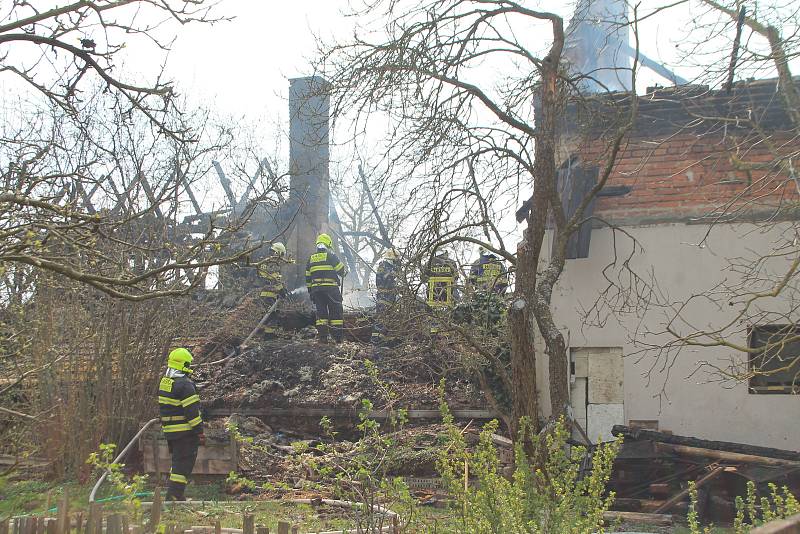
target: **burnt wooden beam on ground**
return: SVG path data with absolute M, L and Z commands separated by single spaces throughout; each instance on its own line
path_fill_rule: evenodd
M 655 510 L 655 513 L 663 513 L 667 512 L 678 503 L 690 494 L 690 489 L 687 488 L 682 490 L 670 498 L 662 505 Z M 719 476 L 725 471 L 725 468 L 721 466 L 717 466 L 695 482 L 695 488 L 700 488 Z
M 649 440 L 659 443 L 725 452 L 735 453 L 740 455 L 787 460 L 791 462 L 800 462 L 800 452 L 730 442 L 706 440 L 692 437 L 675 435 L 655 431 L 633 428 L 622 425 L 615 425 L 612 429 L 613 436 L 622 436 L 626 439 L 639 440 Z
M 358 407 L 269 407 L 267 408 L 217 408 L 206 411 L 208 418 L 225 417 L 234 414 L 243 416 L 266 417 L 274 416 L 301 417 L 311 417 L 315 418 L 325 416 L 331 417 L 358 418 L 359 411 Z M 455 409 L 450 411 L 455 419 L 477 419 L 486 420 L 499 417 L 493 410 L 485 409 Z M 441 412 L 436 409 L 409 409 L 405 415 L 410 419 L 441 419 Z M 379 410 L 372 410 L 368 416 L 373 419 L 388 419 L 391 415 L 389 411 Z
M 613 522 L 618 520 L 659 526 L 669 526 L 673 524 L 674 520 L 672 515 L 664 514 L 659 514 L 630 512 L 608 511 L 603 514 L 604 521 Z

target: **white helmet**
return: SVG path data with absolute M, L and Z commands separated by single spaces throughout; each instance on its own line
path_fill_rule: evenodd
M 270 249 L 279 256 L 283 257 L 286 253 L 286 248 L 284 244 L 280 242 L 276 242 L 271 245 Z

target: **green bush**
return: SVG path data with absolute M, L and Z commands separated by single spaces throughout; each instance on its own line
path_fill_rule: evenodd
M 524 451 L 519 438 L 515 447 L 515 467 L 509 479 L 500 472 L 498 456 L 491 437 L 497 426 L 496 421 L 485 426 L 473 451 L 469 450 L 462 431 L 454 423 L 448 408 L 443 402 L 441 408 L 451 441 L 440 453 L 438 468 L 454 500 L 453 506 L 459 532 L 480 533 L 540 533 L 583 534 L 603 532 L 603 513 L 609 509 L 614 497 L 614 493 L 606 493 L 605 488 L 621 441 L 600 445 L 594 453 L 592 470 L 581 477 L 581 465 L 587 451 L 583 447 L 567 446 L 568 432 L 562 418 L 551 431 L 542 436 L 531 433 L 529 424 L 523 424 L 520 437 L 529 437 L 538 465 L 533 465 Z M 474 483 L 465 484 L 468 479 Z
M 800 504 L 797 499 L 786 486 L 780 488 L 773 484 L 769 484 L 770 492 L 768 496 L 758 498 L 755 485 L 752 481 L 748 481 L 746 497 L 736 496 L 736 516 L 733 527 L 734 534 L 747 534 L 755 527 L 800 513 Z M 690 506 L 687 518 L 690 534 L 706 534 L 712 531 L 712 526 L 702 527 L 698 519 L 697 508 L 698 497 L 694 482 L 690 482 Z

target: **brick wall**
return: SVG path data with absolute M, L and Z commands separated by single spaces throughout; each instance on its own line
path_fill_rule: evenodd
M 619 154 L 608 185 L 626 185 L 633 189 L 627 196 L 599 198 L 594 214 L 617 222 L 640 223 L 699 218 L 716 212 L 738 217 L 760 215 L 784 208 L 781 218 L 792 216 L 799 196 L 794 181 L 774 165 L 776 155 L 784 157 L 800 153 L 800 140 L 777 93 L 775 79 L 737 83 L 731 94 L 701 86 L 683 86 L 650 90 L 647 94 L 637 97 L 638 113 L 626 143 Z M 566 141 L 562 145 L 562 157 L 577 153 L 583 161 L 603 165 L 609 143 L 616 127 L 627 122 L 630 96 L 621 93 L 580 101 L 568 107 L 564 127 Z M 760 168 L 751 171 L 737 170 L 731 160 L 733 156 L 748 164 L 762 164 Z
M 595 215 L 616 222 L 656 222 L 665 220 L 695 218 L 715 213 L 724 213 L 729 215 L 762 214 L 779 208 L 791 208 L 798 199 L 797 189 L 793 180 L 773 167 L 748 172 L 735 169 L 730 156 L 736 152 L 730 140 L 724 140 L 721 135 L 697 135 L 686 133 L 659 139 L 637 137 L 629 140 L 621 151 L 607 185 L 628 185 L 632 191 L 625 196 L 599 198 L 595 210 Z M 739 157 L 750 164 L 772 162 L 775 156 L 763 143 L 753 146 L 753 142 L 746 142 L 745 147 L 739 146 Z M 599 139 L 584 144 L 577 150 L 584 161 L 599 164 L 602 169 L 607 142 Z M 800 150 L 800 139 L 784 135 L 772 139 L 784 149 Z

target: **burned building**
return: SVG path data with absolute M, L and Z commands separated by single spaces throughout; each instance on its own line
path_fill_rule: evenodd
M 794 240 L 798 217 L 798 187 L 787 160 L 800 149 L 800 140 L 774 80 L 738 82 L 730 93 L 697 86 L 652 89 L 637 97 L 638 113 L 624 138 L 605 188 L 589 206 L 580 230 L 571 238 L 565 269 L 553 294 L 554 316 L 570 346 L 572 403 L 575 415 L 592 439 L 609 439 L 613 424 L 633 425 L 704 438 L 794 450 L 800 438 L 797 422 L 798 404 L 795 285 L 792 264 L 797 252 Z M 631 118 L 630 92 L 591 98 L 569 108 L 561 146 L 563 161 L 559 185 L 568 217 L 601 175 L 618 128 Z M 548 389 L 546 363 L 538 370 L 545 403 Z M 769 351 L 759 348 L 778 339 Z

